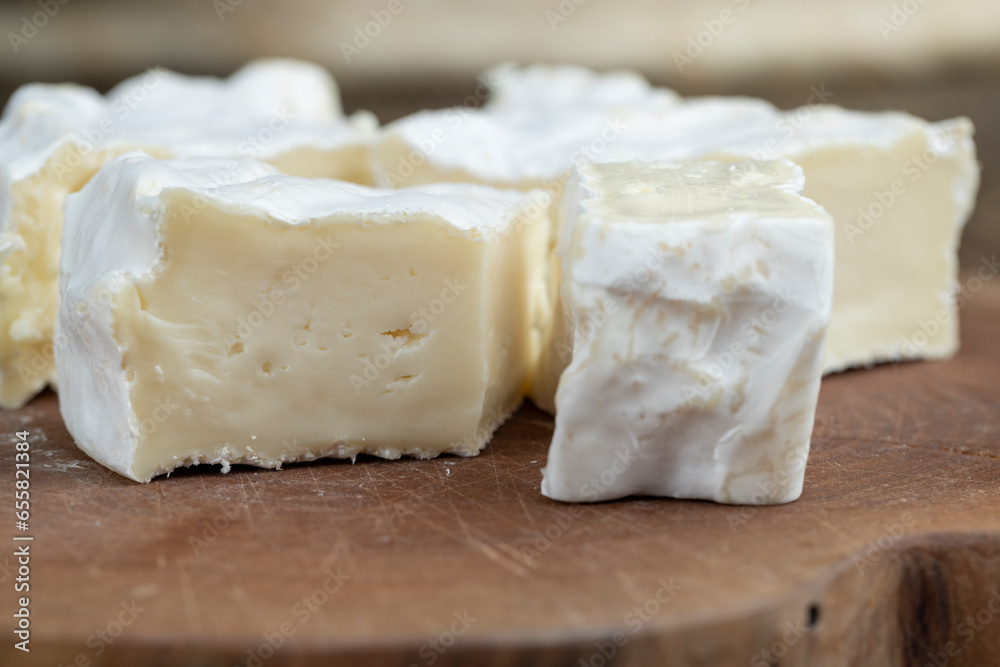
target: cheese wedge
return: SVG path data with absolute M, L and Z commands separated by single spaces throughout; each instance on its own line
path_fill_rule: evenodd
M 806 178 L 805 193 L 835 217 L 836 282 L 825 364 L 826 372 L 900 359 L 941 359 L 953 355 L 958 349 L 958 317 L 953 296 L 957 283 L 957 250 L 963 226 L 971 215 L 979 183 L 972 124 L 964 117 L 933 124 L 904 113 L 867 113 L 850 111 L 823 103 L 832 96 L 821 88 L 809 92 L 802 108 L 784 112 L 761 100 L 742 98 L 695 98 L 677 101 L 669 91 L 635 84 L 618 104 L 607 92 L 617 75 L 583 74 L 576 68 L 534 66 L 521 70 L 506 68 L 495 78 L 495 100 L 480 110 L 456 109 L 418 113 L 388 125 L 376 150 L 376 179 L 392 186 L 447 180 L 526 188 L 543 188 L 558 197 L 575 161 L 612 162 L 635 160 L 770 160 L 787 157 L 802 166 Z M 532 393 L 538 405 L 551 411 L 554 387 L 546 386 Z M 559 111 L 551 102 L 562 95 L 574 101 Z
M 788 161 L 757 162 L 634 163 L 580 164 L 563 199 L 564 221 L 559 249 L 565 335 L 553 343 L 553 356 L 567 360 L 555 397 L 555 428 L 541 493 L 560 501 L 600 501 L 634 495 L 665 496 L 741 504 L 772 504 L 792 501 L 800 496 L 821 378 L 824 336 L 830 315 L 833 284 L 833 224 L 829 215 L 813 202 L 800 196 L 803 186 L 802 170 Z
M 376 123 L 368 113 L 344 119 L 336 86 L 326 71 L 312 64 L 271 59 L 250 64 L 226 80 L 184 76 L 156 69 L 122 83 L 104 97 L 92 89 L 70 85 L 30 84 L 15 93 L 0 119 L 0 407 L 19 407 L 54 378 L 52 331 L 55 316 L 60 233 L 65 197 L 81 188 L 111 158 L 139 147 L 160 157 L 202 155 L 266 160 L 287 173 L 300 176 L 337 178 L 371 183 L 370 145 Z
M 274 468 L 285 462 L 369 454 L 386 458 L 477 454 L 522 398 L 539 351 L 532 331 L 533 299 L 543 293 L 549 203 L 546 195 L 449 184 L 404 191 L 380 191 L 335 181 L 292 178 L 258 163 L 240 163 L 233 173 L 225 160 L 196 159 L 160 161 L 134 153 L 113 161 L 67 202 L 58 319 L 55 336 L 61 412 L 79 447 L 106 466 L 139 482 L 196 463 L 245 464 Z

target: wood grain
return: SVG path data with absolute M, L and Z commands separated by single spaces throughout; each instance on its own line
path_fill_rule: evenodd
M 11 548 L 0 555 L 4 635 L 2 665 L 254 665 L 268 636 L 282 647 L 264 665 L 602 665 L 604 650 L 616 665 L 1000 665 L 1000 278 L 978 290 L 962 310 L 964 350 L 951 362 L 891 365 L 825 379 L 803 499 L 786 506 L 754 509 L 648 498 L 573 507 L 541 498 L 538 485 L 553 421 L 528 404 L 477 459 L 320 461 L 271 472 L 237 466 L 227 476 L 204 466 L 141 486 L 100 467 L 76 449 L 59 420 L 56 397 L 48 393 L 20 411 L 0 413 L 0 480 L 13 480 L 13 433 L 28 428 L 32 445 L 32 661 L 12 649 L 10 629 L 14 598 Z M 4 513 L 13 536 L 12 498 L 6 493 Z

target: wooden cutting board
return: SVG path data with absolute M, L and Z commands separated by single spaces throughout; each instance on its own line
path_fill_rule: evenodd
M 56 396 L 47 393 L 20 411 L 0 413 L 0 479 L 12 486 L 15 431 L 30 431 L 32 513 L 28 532 L 15 531 L 12 493 L 4 493 L 5 533 L 31 537 L 31 662 L 12 647 L 15 566 L 12 546 L 2 554 L 3 665 L 591 665 L 649 665 L 1000 665 L 1000 284 L 1000 277 L 980 289 L 962 310 L 963 350 L 952 362 L 907 364 L 846 373 L 825 379 L 803 499 L 785 506 L 753 509 L 686 501 L 641 499 L 590 505 L 562 505 L 539 496 L 539 481 L 553 422 L 530 405 L 524 406 L 477 459 L 320 461 L 271 472 L 247 467 L 191 469 L 141 486 L 95 464 L 76 449 L 59 419 Z

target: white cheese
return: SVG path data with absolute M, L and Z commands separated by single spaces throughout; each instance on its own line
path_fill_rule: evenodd
M 156 69 L 123 82 L 104 97 L 92 89 L 71 85 L 30 84 L 15 92 L 0 119 L 0 406 L 19 407 L 54 378 L 51 342 L 56 306 L 59 241 L 63 203 L 67 194 L 79 190 L 101 166 L 117 155 L 139 147 L 160 157 L 205 155 L 262 159 L 291 174 L 302 176 L 321 176 L 371 182 L 370 145 L 376 121 L 364 112 L 350 119 L 343 118 L 337 88 L 326 71 L 316 66 L 293 61 L 269 60 L 250 64 L 226 80 L 184 76 Z
M 933 124 L 900 112 L 859 113 L 832 106 L 808 107 L 783 114 L 777 112 L 751 136 L 719 142 L 703 123 L 704 108 L 743 104 L 739 101 L 695 100 L 688 103 L 688 113 L 683 122 L 669 121 L 659 112 L 641 111 L 623 116 L 629 128 L 622 141 L 610 146 L 601 160 L 707 158 L 764 160 L 785 157 L 800 165 L 806 175 L 804 194 L 818 203 L 835 219 L 835 290 L 824 365 L 826 373 L 892 360 L 948 358 L 959 350 L 958 315 L 953 294 L 957 286 L 957 254 L 962 230 L 972 212 L 980 178 L 970 120 L 960 118 Z M 690 136 L 702 137 L 696 146 L 684 145 Z
M 239 163 L 239 171 L 230 172 L 224 159 L 157 160 L 133 153 L 113 161 L 66 203 L 56 348 L 61 414 L 81 449 L 113 470 L 140 481 L 196 462 L 280 467 L 283 462 L 370 454 L 387 458 L 477 454 L 523 396 L 538 353 L 531 327 L 532 299 L 543 292 L 549 202 L 546 195 L 447 184 L 403 191 L 381 191 L 329 180 L 292 178 L 257 163 Z M 219 171 L 229 173 L 230 184 L 217 185 Z
M 963 226 L 971 214 L 979 181 L 971 124 L 965 117 L 933 124 L 903 113 L 862 113 L 819 103 L 826 93 L 813 91 L 811 105 L 783 113 L 764 101 L 742 98 L 697 98 L 671 102 L 671 93 L 647 86 L 623 95 L 623 104 L 612 104 L 608 80 L 592 73 L 589 81 L 573 68 L 534 68 L 505 71 L 497 101 L 480 110 L 456 109 L 418 113 L 387 126 L 376 152 L 376 179 L 393 186 L 447 180 L 526 188 L 541 187 L 558 196 L 573 163 L 581 158 L 596 162 L 640 160 L 739 159 L 764 160 L 787 158 L 801 165 L 806 177 L 805 194 L 829 211 L 836 223 L 836 283 L 825 365 L 826 372 L 898 359 L 949 357 L 958 348 L 957 315 L 953 297 L 957 276 L 957 248 Z M 541 378 L 542 387 L 532 394 L 541 407 L 551 410 L 554 382 Z M 551 102 L 562 96 L 574 100 L 561 111 Z
M 534 66 L 519 70 L 505 64 L 482 75 L 490 87 L 492 94 L 486 108 L 465 107 L 417 112 L 386 126 L 375 149 L 375 179 L 380 186 L 393 187 L 449 181 L 481 183 L 498 187 L 532 188 L 564 176 L 577 156 L 595 160 L 602 144 L 619 136 L 623 127 L 615 120 L 618 113 L 634 107 L 663 111 L 677 106 L 679 97 L 669 90 L 652 88 L 640 76 L 622 71 L 599 75 L 583 68 Z
M 556 344 L 570 361 L 558 384 L 554 435 L 541 489 L 546 496 L 563 501 L 596 501 L 639 495 L 702 499 L 739 504 L 769 504 L 793 501 L 800 496 L 821 378 L 824 335 L 830 314 L 833 279 L 833 222 L 819 206 L 799 195 L 803 185 L 802 170 L 788 162 L 579 164 L 563 200 L 565 214 L 559 251 L 562 265 L 561 295 L 568 321 L 565 337 Z
M 567 111 L 604 110 L 636 106 L 662 108 L 673 107 L 681 98 L 673 91 L 662 88 L 652 88 L 642 76 L 630 71 L 614 71 L 600 74 L 583 67 L 570 65 L 550 66 L 537 64 L 521 68 L 506 62 L 487 71 L 481 77 L 489 87 L 488 109 L 492 111 L 508 110 L 516 114 L 527 111 L 540 120 L 537 112 L 543 108 L 563 116 Z M 532 101 L 529 108 L 524 104 L 527 100 Z

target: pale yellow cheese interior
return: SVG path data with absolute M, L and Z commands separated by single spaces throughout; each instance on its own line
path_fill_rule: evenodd
M 9 224 L 3 236 L 5 246 L 0 257 L 0 406 L 11 408 L 21 406 L 55 377 L 54 357 L 52 339 L 57 306 L 60 238 L 65 200 L 67 196 L 83 187 L 102 165 L 127 148 L 87 155 L 82 154 L 75 145 L 67 145 L 56 152 L 35 175 L 13 184 Z
M 917 127 L 887 149 L 861 144 L 811 149 L 789 157 L 803 168 L 805 179 L 804 195 L 821 206 L 834 218 L 835 282 L 831 317 L 825 345 L 824 371 L 828 373 L 886 361 L 948 358 L 958 350 L 958 314 L 951 292 L 958 276 L 957 252 L 965 210 L 956 190 L 972 176 L 961 171 L 970 168 L 968 157 L 940 150 L 959 138 L 942 133 L 935 136 Z M 532 400 L 542 409 L 555 413 L 554 399 L 559 378 L 571 358 L 560 295 L 557 288 L 552 292 L 553 318 L 532 392 Z M 560 278 L 558 263 L 553 263 L 551 275 L 556 286 Z M 710 160 L 737 160 L 738 156 L 716 154 Z M 951 130 L 961 132 L 961 124 Z
M 835 220 L 835 284 L 832 314 L 826 341 L 824 369 L 828 372 L 881 361 L 914 358 L 947 358 L 958 349 L 958 314 L 950 294 L 957 278 L 957 251 L 961 232 L 959 204 L 954 190 L 964 163 L 954 156 L 933 154 L 925 131 L 914 130 L 888 150 L 857 146 L 815 150 L 792 158 L 801 165 L 805 174 L 804 195 L 824 207 Z
M 94 153 L 83 152 L 74 144 L 68 144 L 56 151 L 35 175 L 12 184 L 11 216 L 3 237 L 7 246 L 0 253 L 0 407 L 18 408 L 56 378 L 52 340 L 57 300 L 61 229 L 66 196 L 81 189 L 102 166 L 118 155 L 140 147 L 158 159 L 173 157 L 168 151 L 154 147 L 120 146 Z M 365 184 L 372 182 L 368 150 L 366 146 L 347 146 L 332 151 L 303 147 L 275 156 L 268 161 L 281 171 L 295 176 L 332 178 Z
M 364 145 L 348 145 L 337 149 L 322 149 L 309 146 L 302 146 L 264 160 L 282 172 L 291 175 L 306 178 L 326 178 L 350 182 L 368 186 L 374 185 L 373 180 L 369 147 Z
M 542 218 L 511 226 L 503 233 L 458 230 L 430 215 L 380 224 L 347 216 L 290 226 L 209 206 L 190 216 L 197 203 L 185 192 L 165 193 L 167 210 L 160 229 L 164 259 L 155 273 L 122 290 L 115 298 L 114 321 L 129 388 L 133 426 L 140 433 L 131 474 L 140 481 L 183 464 L 205 461 L 244 462 L 273 468 L 283 461 L 369 453 L 389 458 L 405 455 L 429 457 L 445 451 L 475 455 L 522 397 L 534 357 L 526 295 L 538 277 L 531 266 L 547 231 Z

